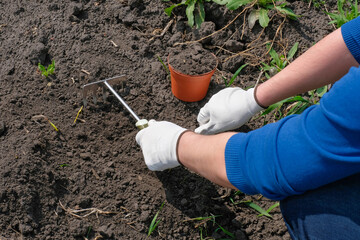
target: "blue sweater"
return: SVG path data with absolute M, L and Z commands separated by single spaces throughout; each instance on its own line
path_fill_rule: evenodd
M 360 68 L 353 67 L 346 75 L 334 84 L 330 91 L 323 96 L 319 105 L 312 106 L 299 115 L 292 115 L 277 122 L 247 133 L 239 133 L 231 137 L 227 143 L 225 151 L 225 158 L 227 177 L 234 186 L 246 194 L 261 194 L 270 199 L 279 200 L 291 195 L 300 194 L 356 173 L 360 173 Z M 360 62 L 360 17 L 342 26 L 341 30 L 343 38 L 348 48 L 357 61 Z

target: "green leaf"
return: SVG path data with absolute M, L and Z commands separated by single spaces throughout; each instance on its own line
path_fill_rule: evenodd
M 320 97 L 321 97 L 328 91 L 328 87 L 326 86 L 322 86 L 324 87 L 321 87 L 317 89 L 316 90 L 316 94 Z
M 261 8 L 259 11 L 259 22 L 262 27 L 265 28 L 268 26 L 270 20 L 268 16 L 268 10 Z
M 157 222 L 157 218 L 159 214 L 165 203 L 166 202 L 163 202 L 156 214 L 152 220 L 152 221 L 149 228 L 148 235 L 149 237 L 151 234 L 156 228 L 160 222 L 162 220 L 158 220 Z
M 276 65 L 277 66 L 281 66 L 281 60 L 279 56 L 276 51 L 272 48 L 270 49 L 269 54 L 272 58 L 274 61 Z M 270 48 L 270 44 L 267 44 L 267 49 L 269 49 Z
M 253 28 L 256 22 L 259 18 L 259 11 L 254 9 L 254 10 L 251 11 L 248 17 L 249 27 L 251 29 Z
M 213 2 L 218 4 L 221 5 L 225 5 L 231 0 L 212 0 Z
M 191 0 L 188 5 L 186 9 L 186 13 L 188 20 L 188 25 L 191 27 L 195 26 L 194 25 L 194 13 L 193 15 L 195 8 L 195 1 L 197 0 Z
M 199 28 L 200 28 L 201 24 L 205 21 L 205 13 L 204 6 L 202 2 L 198 1 L 197 4 L 197 6 L 195 15 L 195 19 L 196 27 Z
M 277 202 L 276 203 L 269 207 L 266 211 L 266 212 L 270 213 L 273 209 L 279 206 L 280 204 L 281 203 Z M 263 216 L 263 214 L 259 214 L 258 217 Z
M 182 5 L 186 4 L 186 1 L 182 1 L 181 3 L 175 4 L 169 7 L 164 10 L 166 14 L 170 17 L 173 10 L 175 8 Z
M 302 16 L 300 15 L 296 15 L 290 8 L 277 6 L 275 8 L 281 13 L 285 15 L 290 18 L 290 19 L 295 20 L 300 17 Z
M 177 4 L 178 5 L 173 5 L 169 7 L 164 10 L 166 14 L 170 17 L 173 9 L 179 5 Z
M 240 67 L 238 69 L 234 74 L 227 85 L 227 87 L 231 86 L 234 81 L 243 68 L 244 68 L 249 64 L 245 63 L 247 64 L 244 64 Z
M 299 42 L 296 42 L 293 47 L 292 47 L 288 53 L 287 59 L 290 60 L 293 58 L 296 53 L 298 49 Z
M 241 6 L 248 4 L 252 2 L 252 0 L 229 0 L 229 1 L 226 6 L 227 6 L 227 8 L 231 10 L 235 10 L 239 8 Z
M 38 62 L 38 67 L 41 72 L 42 72 L 46 71 L 45 67 L 39 63 Z
M 235 238 L 235 235 L 222 227 L 222 226 L 217 223 L 215 224 L 217 224 L 219 228 L 216 230 L 215 229 L 215 233 L 218 229 L 221 229 L 225 234 L 229 236 L 233 239 Z
M 264 215 L 270 218 L 272 218 L 272 217 L 268 212 L 263 209 L 258 205 L 250 201 L 244 202 L 246 205 L 250 207 L 259 212 L 259 213 Z
M 285 100 L 281 101 L 280 101 L 269 106 L 261 115 L 265 115 L 271 112 L 276 109 L 281 107 L 283 104 Z
M 260 6 L 264 7 L 268 7 L 266 6 L 271 5 L 272 7 L 273 3 L 272 0 L 258 0 L 257 2 Z

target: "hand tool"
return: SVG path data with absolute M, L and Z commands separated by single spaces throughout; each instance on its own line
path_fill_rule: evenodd
M 94 103 L 96 104 L 97 99 L 96 97 L 96 93 L 100 86 L 101 87 L 103 92 L 103 96 L 104 100 L 106 99 L 107 95 L 105 90 L 105 86 L 112 92 L 121 103 L 130 113 L 135 119 L 137 121 L 135 125 L 140 130 L 144 128 L 148 127 L 148 121 L 145 119 L 140 119 L 138 116 L 128 105 L 119 95 L 113 88 L 110 84 L 115 84 L 124 83 L 124 81 L 128 78 L 124 75 L 119 75 L 121 76 L 117 76 L 110 78 L 94 82 L 86 84 L 82 87 L 83 89 L 83 99 L 84 107 L 86 107 L 87 103 L 87 97 L 89 92 L 92 92 L 93 98 Z

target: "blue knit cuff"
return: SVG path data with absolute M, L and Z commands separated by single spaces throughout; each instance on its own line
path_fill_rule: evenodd
M 359 64 L 360 62 L 360 17 L 357 17 L 357 18 L 350 21 L 341 26 L 341 32 L 346 45 L 351 53 Z
M 249 180 L 244 171 L 245 166 L 244 162 L 245 162 L 246 143 L 247 143 L 246 139 L 247 135 L 244 133 L 239 133 L 232 136 L 228 141 L 226 145 L 225 152 L 225 164 L 227 177 L 231 184 L 244 193 L 250 195 L 258 193 L 256 189 L 252 188 L 249 184 Z

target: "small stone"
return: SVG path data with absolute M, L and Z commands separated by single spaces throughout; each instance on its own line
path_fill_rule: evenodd
M 20 232 L 25 235 L 32 233 L 34 231 L 33 227 L 28 224 L 20 224 L 19 227 Z
M 66 155 L 68 157 L 73 157 L 73 153 L 71 152 L 67 152 Z
M 91 153 L 87 152 L 83 153 L 80 153 L 80 157 L 84 160 L 90 160 L 91 158 Z
M 143 222 L 147 221 L 150 215 L 149 211 L 143 211 L 140 216 L 139 219 L 139 220 Z
M 180 205 L 184 205 L 183 206 L 187 204 L 188 203 L 187 199 L 183 198 L 180 203 L 182 204 Z

